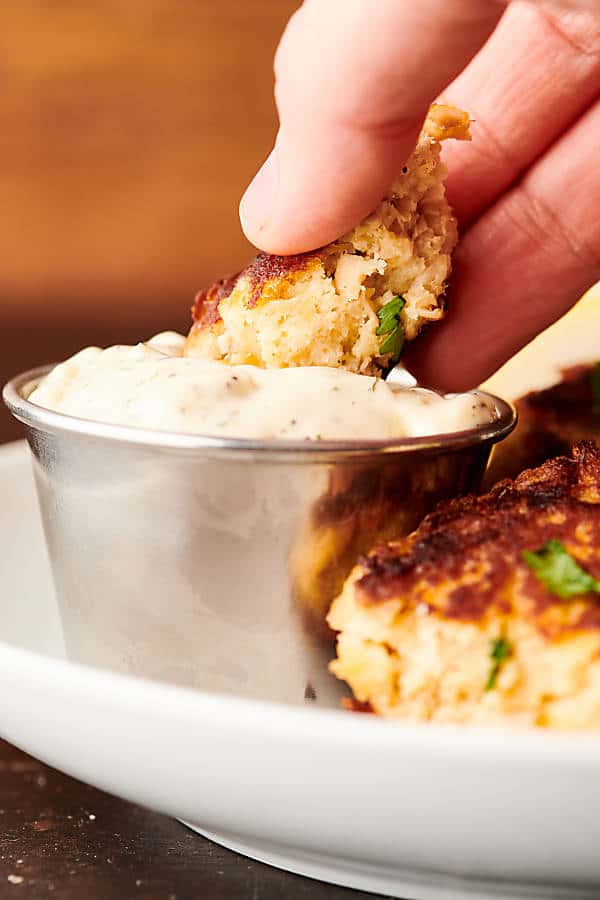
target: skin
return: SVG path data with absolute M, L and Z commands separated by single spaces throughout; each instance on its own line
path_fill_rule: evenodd
M 461 228 L 446 319 L 406 354 L 406 362 L 423 383 L 446 390 L 465 390 L 478 384 L 543 329 L 562 315 L 600 276 L 600 0 L 513 0 L 377 0 L 305 0 L 286 28 L 275 59 L 276 97 L 280 127 L 273 152 L 244 195 L 239 209 L 245 234 L 256 246 L 270 253 L 288 254 L 314 249 L 340 236 L 372 210 L 412 150 L 429 104 L 439 97 L 471 112 L 473 142 L 448 142 L 443 152 L 450 171 L 447 188 Z

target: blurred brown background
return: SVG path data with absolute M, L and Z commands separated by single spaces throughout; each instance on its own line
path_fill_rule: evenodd
M 194 291 L 216 277 L 236 269 L 253 252 L 241 234 L 237 213 L 238 201 L 249 179 L 268 152 L 275 133 L 276 118 L 272 95 L 272 57 L 281 32 L 297 0 L 0 0 L 0 380 L 25 368 L 64 357 L 84 345 L 135 341 L 164 328 L 186 329 Z M 20 432 L 3 408 L 0 412 L 0 441 L 19 436 Z

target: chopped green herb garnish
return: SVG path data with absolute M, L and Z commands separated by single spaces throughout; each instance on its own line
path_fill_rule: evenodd
M 536 552 L 524 551 L 522 555 L 524 561 L 551 593 L 563 599 L 567 599 L 593 591 L 600 594 L 600 582 L 582 568 L 573 557 L 557 539 L 550 539 Z
M 593 401 L 593 412 L 600 415 L 600 360 L 595 366 L 591 376 L 592 393 Z
M 405 299 L 400 296 L 396 296 L 385 304 L 377 313 L 380 324 L 376 332 L 377 336 L 386 335 L 380 346 L 380 354 L 385 354 L 390 353 L 392 362 L 396 363 L 400 358 L 404 344 L 404 329 L 400 319 L 400 314 L 406 303 Z
M 490 655 L 492 662 L 489 675 L 485 687 L 486 692 L 494 689 L 496 685 L 496 681 L 502 664 L 512 653 L 512 646 L 506 638 L 502 637 L 492 641 L 492 645 Z

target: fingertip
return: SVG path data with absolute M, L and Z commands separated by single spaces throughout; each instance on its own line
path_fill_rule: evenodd
M 276 100 L 281 126 L 277 141 L 276 165 L 273 154 L 248 188 L 239 206 L 243 231 L 251 242 L 268 253 L 287 254 L 312 250 L 342 236 L 376 207 L 413 147 L 428 106 L 487 39 L 502 11 L 493 4 L 483 10 L 479 0 L 462 0 L 453 4 L 432 0 L 417 4 L 398 4 L 397 0 L 382 0 L 375 16 L 367 0 L 343 0 L 328 4 L 305 2 L 291 19 L 276 55 Z
M 239 216 L 243 232 L 249 241 L 260 250 L 266 253 L 278 255 L 288 255 L 310 251 L 340 236 L 344 226 L 336 220 L 325 231 L 319 214 L 320 210 L 314 210 L 311 185 L 304 185 L 303 172 L 298 172 L 293 160 L 286 160 L 286 151 L 280 151 L 276 145 L 245 191 L 239 206 Z M 284 184 L 280 185 L 282 165 L 286 172 Z
M 419 131 L 397 140 L 383 140 L 366 133 L 353 134 L 341 127 L 336 128 L 333 134 L 324 138 L 321 129 L 306 128 L 290 133 L 283 129 L 274 151 L 246 191 L 240 204 L 240 218 L 244 232 L 250 241 L 265 252 L 284 255 L 310 251 L 336 240 L 348 232 L 376 208 L 410 151 Z
M 239 216 L 243 231 L 250 242 L 261 249 L 271 252 L 263 243 L 268 241 L 269 224 L 273 217 L 277 200 L 278 184 L 278 166 L 275 147 L 269 155 L 249 185 L 241 199 L 239 207 Z

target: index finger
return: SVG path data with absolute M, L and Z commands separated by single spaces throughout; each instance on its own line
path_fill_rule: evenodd
M 313 249 L 339 237 L 373 209 L 411 152 L 430 104 L 475 54 L 496 26 L 504 7 L 500 0 L 422 0 L 418 3 L 381 0 L 375 5 L 369 0 L 306 0 L 287 27 L 276 57 L 276 96 L 281 125 L 274 152 L 242 199 L 240 212 L 245 233 L 252 242 L 269 253 L 288 254 Z

